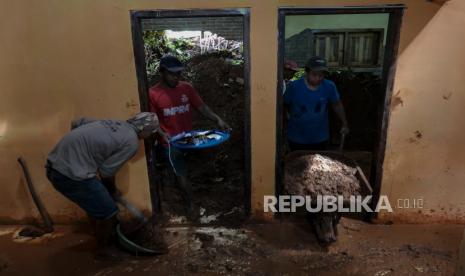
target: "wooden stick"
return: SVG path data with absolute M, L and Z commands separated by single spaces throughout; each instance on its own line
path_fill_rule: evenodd
M 362 179 L 366 187 L 370 192 L 370 194 L 373 194 L 373 190 L 360 167 L 358 166 L 356 166 L 356 168 Z

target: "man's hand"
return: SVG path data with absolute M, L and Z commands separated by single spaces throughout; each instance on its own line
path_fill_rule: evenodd
M 164 141 L 169 144 L 170 142 L 171 136 L 167 133 L 160 129 L 159 128 L 158 132 L 161 136 Z
M 219 127 L 223 130 L 228 130 L 228 131 L 232 130 L 230 126 L 226 123 L 205 104 L 204 104 L 198 108 L 198 110 L 201 114 L 210 119 L 213 121 L 216 121 Z
M 340 131 L 341 134 L 348 134 L 349 132 L 349 128 L 345 113 L 344 108 L 341 101 L 339 101 L 337 102 L 332 104 L 333 109 L 340 120 L 342 124 Z

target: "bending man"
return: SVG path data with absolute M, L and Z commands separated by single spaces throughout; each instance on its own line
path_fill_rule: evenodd
M 139 146 L 139 140 L 147 138 L 159 130 L 159 124 L 157 116 L 153 113 L 143 112 L 126 121 L 114 120 L 94 120 L 82 118 L 72 122 L 72 130 L 64 136 L 50 153 L 47 158 L 46 175 L 57 191 L 78 205 L 87 213 L 94 225 L 95 234 L 99 248 L 97 253 L 98 257 L 113 259 L 118 259 L 119 255 L 112 244 L 112 240 L 115 236 L 118 209 L 113 197 L 118 196 L 115 185 L 114 176 L 124 163 L 135 155 Z

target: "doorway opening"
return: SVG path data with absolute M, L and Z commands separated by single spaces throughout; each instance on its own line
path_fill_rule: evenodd
M 305 68 L 309 59 L 313 57 L 320 57 L 325 60 L 328 69 L 325 78 L 335 84 L 345 111 L 350 131 L 344 138 L 340 135 L 341 121 L 334 111 L 328 111 L 329 138 L 325 143 L 326 150 L 333 151 L 339 150 L 342 141 L 344 158 L 356 161 L 373 189 L 372 206 L 376 206 L 380 194 L 382 173 L 393 81 L 400 29 L 404 5 L 388 5 L 387 6 L 324 8 L 281 8 L 279 12 L 277 115 L 276 191 L 278 195 L 285 193 L 284 180 L 285 157 L 290 153 L 286 123 L 288 119 L 284 110 L 284 94 L 287 81 L 295 81 L 301 78 L 306 78 Z M 287 76 L 285 66 L 294 66 L 294 72 Z M 365 219 L 372 219 L 372 214 L 366 214 Z
M 174 56 L 184 64 L 185 69 L 182 73 L 182 80 L 191 84 L 206 105 L 232 128 L 230 139 L 216 148 L 183 152 L 187 170 L 187 178 L 192 186 L 192 199 L 197 217 L 194 223 L 214 225 L 238 225 L 250 214 L 250 111 L 249 64 L 249 11 L 245 9 L 226 9 L 224 10 L 175 10 L 131 11 L 131 17 L 135 58 L 141 108 L 144 112 L 151 110 L 150 88 L 160 82 L 159 64 L 162 56 L 169 55 Z M 168 224 L 176 225 L 189 223 L 183 202 L 183 192 L 180 188 L 170 162 L 163 155 L 155 140 L 145 142 L 152 206 L 155 215 L 162 215 Z M 192 122 L 194 130 L 218 129 L 217 123 L 194 111 Z

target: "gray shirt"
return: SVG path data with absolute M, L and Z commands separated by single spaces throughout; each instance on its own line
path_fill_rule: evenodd
M 124 121 L 116 120 L 96 120 L 81 118 L 72 122 L 72 131 L 66 134 L 50 153 L 48 159 L 52 165 L 53 169 L 70 178 L 76 180 L 82 180 L 95 177 L 99 171 L 101 177 L 109 177 L 114 175 L 123 164 L 134 156 L 138 149 L 138 137 L 135 128 L 130 124 Z

